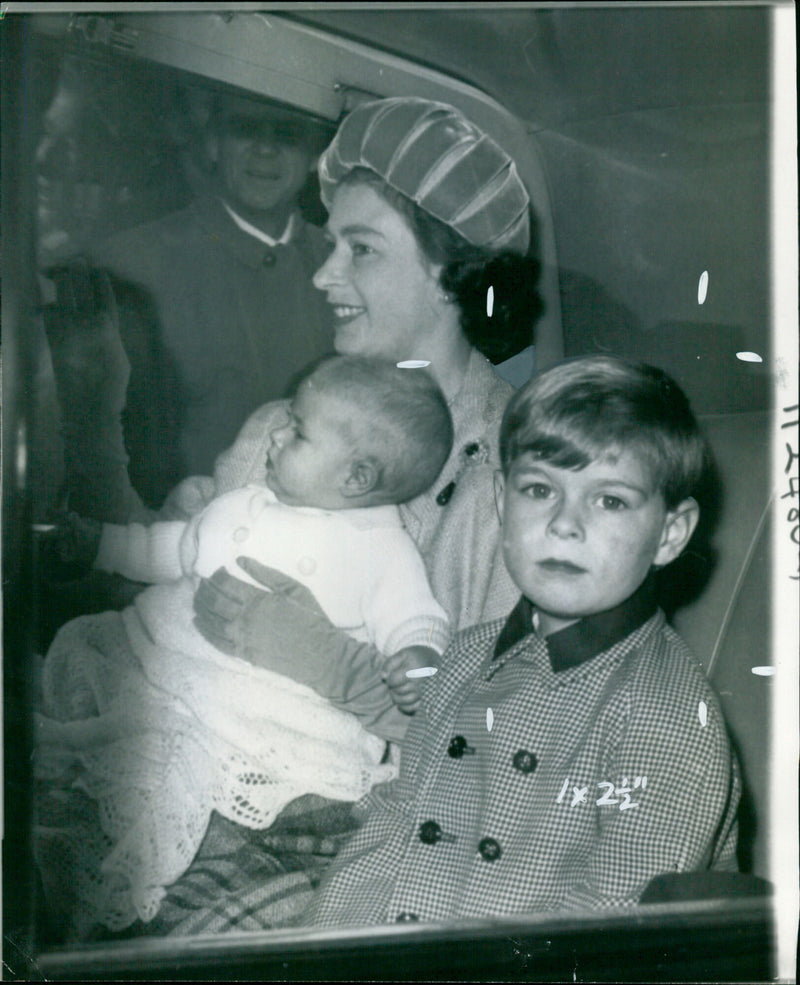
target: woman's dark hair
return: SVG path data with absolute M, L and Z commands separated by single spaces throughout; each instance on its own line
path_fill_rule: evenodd
M 441 280 L 443 288 L 453 296 L 461 311 L 461 324 L 467 339 L 494 363 L 499 363 L 532 343 L 535 323 L 543 311 L 544 305 L 537 288 L 540 266 L 537 260 L 531 256 L 506 252 L 476 260 L 464 260 L 451 263 L 442 270 Z
M 406 220 L 423 254 L 429 262 L 443 267 L 440 277 L 441 287 L 459 307 L 461 325 L 467 340 L 494 363 L 503 361 L 532 343 L 535 323 L 545 308 L 537 287 L 541 267 L 535 256 L 507 251 L 494 254 L 471 244 L 446 224 L 431 215 L 368 168 L 355 167 L 343 178 L 341 185 L 367 183 Z

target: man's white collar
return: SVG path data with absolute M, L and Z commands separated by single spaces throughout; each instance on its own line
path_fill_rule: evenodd
M 295 214 L 290 216 L 283 234 L 277 239 L 270 236 L 245 220 L 240 216 L 222 199 L 222 203 L 227 211 L 238 227 L 248 234 L 271 246 L 283 245 L 288 243 L 294 230 Z

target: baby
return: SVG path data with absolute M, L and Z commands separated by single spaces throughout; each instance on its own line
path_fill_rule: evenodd
M 42 673 L 43 715 L 38 716 L 41 770 L 48 761 L 47 750 L 72 753 L 80 760 L 80 783 L 99 806 L 102 827 L 111 844 L 105 858 L 90 860 L 101 869 L 85 902 L 111 930 L 156 915 L 165 888 L 187 868 L 200 844 L 212 810 L 254 828 L 267 828 L 285 804 L 306 792 L 353 801 L 396 771 L 385 759 L 385 743 L 363 729 L 357 718 L 287 677 L 214 649 L 193 626 L 193 596 L 199 582 L 221 567 L 247 581 L 235 559 L 245 553 L 307 585 L 330 621 L 383 654 L 380 671 L 400 708 L 410 712 L 416 707 L 415 675 L 433 674 L 449 633 L 445 613 L 432 596 L 422 561 L 394 505 L 417 496 L 434 482 L 449 454 L 453 428 L 444 398 L 429 375 L 361 357 L 333 357 L 319 364 L 300 385 L 284 425 L 272 433 L 265 482 L 221 495 L 191 521 L 103 527 L 92 537 L 92 525 L 78 524 L 71 533 L 89 530 L 87 549 L 97 567 L 152 584 L 125 611 L 84 616 L 64 626 L 51 645 Z

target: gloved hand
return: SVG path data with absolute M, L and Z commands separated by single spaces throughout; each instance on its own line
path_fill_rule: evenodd
M 400 709 L 409 714 L 415 713 L 421 705 L 421 679 L 431 676 L 438 672 L 439 654 L 430 648 L 423 646 L 411 646 L 400 650 L 386 658 L 383 675 L 395 702 Z
M 333 628 L 309 590 L 304 586 L 274 569 L 267 568 L 250 558 L 239 558 L 240 567 L 268 589 L 260 589 L 231 575 L 223 568 L 219 568 L 210 579 L 202 580 L 194 598 L 195 624 L 203 636 L 220 650 L 247 660 L 256 665 L 268 666 L 272 645 L 261 641 L 267 636 L 283 629 L 290 634 L 296 631 L 305 635 L 312 630 L 315 617 L 319 622 L 319 628 Z M 270 598 L 272 592 L 280 592 L 287 602 Z M 272 615 L 276 607 L 278 614 L 273 621 Z M 258 659 L 261 651 L 265 659 Z
M 360 643 L 330 623 L 308 589 L 282 573 L 264 566 L 252 559 L 239 557 L 239 566 L 268 590 L 263 591 L 232 576 L 221 568 L 200 584 L 194 598 L 195 624 L 203 636 L 219 649 L 254 664 L 285 675 L 312 688 L 335 704 L 358 715 L 365 727 L 384 738 L 399 742 L 407 728 L 409 718 L 396 708 L 386 685 L 382 679 L 381 654 L 369 644 Z
M 222 567 L 210 578 L 201 582 L 194 599 L 195 624 L 203 636 L 219 649 L 259 666 L 284 673 L 287 667 L 292 669 L 291 676 L 298 681 L 297 670 L 304 667 L 303 677 L 316 680 L 323 667 L 333 660 L 348 663 L 359 658 L 367 662 L 375 651 L 366 644 L 361 644 L 331 624 L 309 589 L 279 571 L 264 566 L 249 557 L 236 559 L 244 571 L 265 587 L 265 591 L 232 576 Z

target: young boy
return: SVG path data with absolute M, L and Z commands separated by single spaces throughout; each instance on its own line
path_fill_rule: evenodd
M 302 922 L 317 925 L 423 921 L 582 907 L 634 905 L 650 879 L 659 873 L 708 868 L 735 868 L 736 811 L 741 789 L 719 705 L 699 667 L 656 605 L 653 572 L 674 560 L 689 543 L 700 513 L 693 495 L 704 467 L 705 447 L 686 399 L 673 381 L 657 369 L 600 356 L 566 361 L 534 379 L 511 399 L 500 431 L 503 472 L 497 487 L 506 565 L 523 595 L 508 619 L 467 629 L 453 641 L 405 739 L 399 778 L 370 792 L 365 823 L 332 865 Z
M 414 710 L 416 681 L 406 671 L 435 668 L 448 637 L 445 613 L 431 594 L 422 560 L 402 524 L 395 504 L 417 495 L 434 481 L 449 453 L 453 432 L 445 400 L 429 375 L 360 357 L 333 357 L 320 364 L 300 386 L 285 425 L 273 432 L 264 487 L 255 485 L 220 496 L 192 521 L 103 527 L 95 566 L 154 583 L 127 610 L 83 617 L 65 625 L 52 644 L 43 669 L 44 715 L 38 721 L 41 746 L 73 751 L 81 759 L 80 783 L 99 804 L 104 831 L 114 846 L 104 859 L 91 859 L 89 869 L 103 866 L 87 904 L 111 930 L 153 917 L 168 885 L 186 869 L 202 840 L 212 809 L 253 828 L 266 828 L 290 800 L 309 792 L 342 800 L 357 800 L 374 782 L 393 776 L 394 766 L 382 762 L 385 743 L 362 728 L 357 719 L 292 680 L 218 651 L 204 639 L 193 624 L 193 598 L 198 582 L 222 566 L 246 580 L 235 559 L 244 550 L 305 583 L 331 621 L 387 655 L 382 671 L 401 709 Z M 396 717 L 387 716 L 390 736 L 399 739 Z

